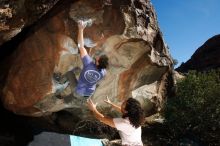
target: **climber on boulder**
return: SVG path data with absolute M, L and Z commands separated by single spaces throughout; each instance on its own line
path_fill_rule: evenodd
M 87 99 L 88 98 L 93 95 L 93 94 L 95 91 L 97 83 L 104 77 L 106 73 L 106 69 L 108 66 L 108 57 L 105 55 L 96 56 L 95 61 L 89 56 L 87 51 L 84 46 L 83 32 L 86 25 L 85 21 L 78 21 L 78 44 L 80 55 L 80 57 L 83 63 L 83 67 L 81 72 L 80 73 L 78 81 L 77 79 L 73 69 L 71 73 L 72 74 L 71 77 L 68 77 L 70 81 L 71 87 L 72 89 L 73 87 L 73 96 L 78 99 L 81 100 Z M 86 98 L 81 98 L 84 97 Z

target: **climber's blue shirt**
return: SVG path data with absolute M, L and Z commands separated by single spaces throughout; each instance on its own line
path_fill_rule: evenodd
M 87 55 L 82 58 L 83 66 L 83 68 L 80 74 L 77 86 L 76 87 L 76 93 L 80 95 L 81 96 L 91 96 L 94 92 L 95 91 L 97 82 L 101 80 L 105 75 L 106 74 L 106 70 L 104 69 L 98 70 L 95 64 L 92 59 L 89 55 Z

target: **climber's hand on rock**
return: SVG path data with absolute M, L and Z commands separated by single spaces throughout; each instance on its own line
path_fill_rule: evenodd
M 82 20 L 79 20 L 78 23 L 78 28 L 82 30 L 86 27 L 86 26 Z

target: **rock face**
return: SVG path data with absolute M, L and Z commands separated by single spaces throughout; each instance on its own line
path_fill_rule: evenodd
M 67 76 L 74 67 L 82 67 L 81 59 L 77 53 L 76 39 L 78 31 L 76 22 L 80 19 L 93 19 L 92 26 L 85 28 L 84 37 L 96 43 L 96 46 L 88 49 L 92 57 L 104 52 L 110 59 L 110 65 L 105 79 L 101 81 L 92 99 L 93 101 L 98 103 L 98 108 L 105 113 L 109 113 L 109 106 L 102 101 L 107 95 L 111 101 L 119 104 L 125 99 L 131 96 L 139 100 L 142 104 L 146 113 L 152 109 L 154 102 L 158 103 L 156 108 L 158 109 L 163 105 L 164 101 L 167 97 L 172 86 L 172 63 L 170 55 L 165 45 L 157 23 L 156 15 L 150 1 L 142 0 L 113 0 L 109 3 L 99 0 L 82 0 L 74 2 L 73 1 L 65 8 L 56 13 L 52 13 L 49 18 L 35 25 L 32 31 L 25 40 L 21 42 L 11 58 L 11 64 L 3 90 L 2 102 L 7 109 L 12 111 L 17 114 L 32 116 L 41 116 L 46 115 L 68 108 L 75 108 L 71 112 L 80 113 L 80 118 L 86 118 L 91 115 L 82 105 L 72 102 L 72 93 L 73 89 L 70 85 L 58 96 L 56 88 L 67 80 Z
M 220 66 L 220 35 L 217 35 L 211 38 L 207 41 L 200 47 L 196 50 L 196 51 L 192 56 L 190 60 L 189 60 L 185 63 L 181 64 L 181 66 L 176 69 L 177 71 L 182 72 L 186 72 L 190 70 L 195 70 L 202 71 L 219 68 Z
M 58 1 L 58 0 L 49 1 L 47 0 L 40 1 L 36 0 L 18 0 L 14 1 L 6 0 L 1 0 L 0 5 L 0 45 L 9 40 L 15 36 L 22 31 L 23 28 L 32 24 L 50 10 Z

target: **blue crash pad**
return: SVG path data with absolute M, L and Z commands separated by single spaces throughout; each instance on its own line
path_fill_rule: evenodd
M 51 132 L 42 132 L 35 135 L 34 134 L 33 140 L 26 146 L 103 146 L 103 145 L 100 139 L 94 139 L 72 135 L 63 134 Z
M 103 145 L 100 139 L 94 139 L 82 137 L 69 135 L 71 136 L 70 137 L 71 146 L 103 146 Z

